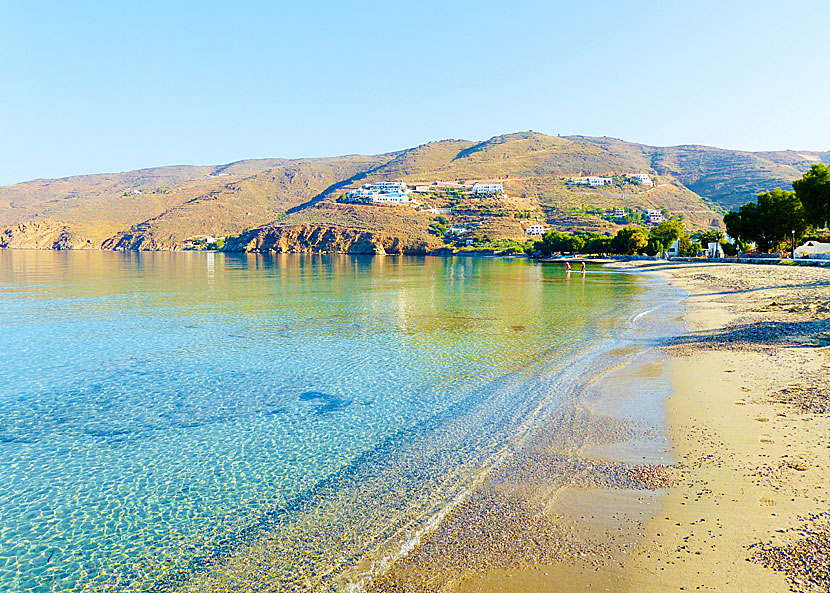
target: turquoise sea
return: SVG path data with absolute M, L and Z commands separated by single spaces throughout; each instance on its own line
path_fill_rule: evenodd
M 270 590 L 321 591 L 355 588 L 407 550 L 522 438 L 568 403 L 598 357 L 616 347 L 660 335 L 661 323 L 648 321 L 671 296 L 663 282 L 591 266 L 586 275 L 519 259 L 176 253 L 49 252 L 0 250 L 0 591 L 9 592 L 232 590 L 248 588 L 256 574 L 269 581 Z

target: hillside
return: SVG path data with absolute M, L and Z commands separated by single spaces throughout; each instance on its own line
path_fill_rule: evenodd
M 830 152 L 789 151 L 769 152 L 746 152 L 691 145 L 671 147 L 653 147 L 625 142 L 617 139 L 574 136 L 569 138 L 575 141 L 595 145 L 632 163 L 640 163 L 643 171 L 673 178 L 695 193 L 727 209 L 731 209 L 755 198 L 758 193 L 779 187 L 789 189 L 793 180 L 797 179 L 816 162 L 830 162 Z
M 280 230 L 293 227 L 368 231 L 378 245 L 390 246 L 395 236 L 399 244 L 433 247 L 441 242 L 430 227 L 436 216 L 403 207 L 342 205 L 335 202 L 346 190 L 375 181 L 401 180 L 412 185 L 442 181 L 500 180 L 507 194 L 487 199 L 430 194 L 418 197 L 425 207 L 454 209 L 447 224 L 475 227 L 481 240 L 525 239 L 523 227 L 533 222 L 565 229 L 611 232 L 617 227 L 599 214 L 610 208 L 658 209 L 682 216 L 690 228 L 718 227 L 723 212 L 754 197 L 761 190 L 788 186 L 815 162 L 830 162 L 830 152 L 783 151 L 754 153 L 697 146 L 655 147 L 609 138 L 555 137 L 529 132 L 497 136 L 486 141 L 444 140 L 384 155 L 302 159 L 250 159 L 217 166 L 173 166 L 118 173 L 33 181 L 0 188 L 0 247 L 139 249 L 179 249 L 193 236 L 246 236 L 256 229 L 279 230 L 283 246 L 291 234 Z M 587 175 L 617 176 L 612 186 L 596 187 L 568 184 L 568 178 Z M 654 187 L 625 182 L 624 174 L 649 173 L 655 181 Z

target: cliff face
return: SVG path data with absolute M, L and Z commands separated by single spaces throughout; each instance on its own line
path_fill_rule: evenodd
M 49 221 L 47 222 L 34 222 L 20 223 L 0 228 L 0 248 L 41 249 L 53 249 L 57 250 L 76 249 L 100 249 L 100 243 L 94 242 L 68 225 L 63 223 Z
M 100 248 L 107 250 L 124 251 L 134 250 L 149 251 L 172 250 L 177 246 L 174 242 L 166 244 L 157 240 L 151 233 L 146 233 L 142 230 L 132 232 L 121 232 L 105 240 Z
M 373 254 L 426 254 L 442 245 L 440 241 L 423 240 L 390 235 L 361 229 L 314 225 L 282 226 L 276 224 L 248 231 L 237 237 L 228 238 L 222 251 L 297 253 L 303 252 L 326 253 Z

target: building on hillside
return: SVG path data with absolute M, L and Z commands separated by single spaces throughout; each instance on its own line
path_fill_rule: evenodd
M 570 180 L 573 184 L 595 186 L 612 185 L 613 183 L 613 179 L 607 177 L 603 177 L 587 176 L 589 177 L 575 178 Z
M 453 189 L 465 191 L 473 190 L 474 185 L 467 184 L 455 182 L 437 181 L 429 187 L 430 191 L 445 191 L 449 189 Z
M 541 225 L 530 225 L 525 231 L 526 234 L 532 236 L 540 236 L 544 234 L 549 229 Z
M 371 196 L 371 202 L 377 204 L 389 203 L 390 204 L 402 204 L 417 205 L 418 203 L 405 193 L 380 193 Z
M 661 211 L 657 210 L 648 209 L 646 212 L 646 222 L 649 224 L 658 224 L 664 221 L 665 217 Z
M 402 204 L 417 205 L 418 203 L 409 196 L 409 192 L 405 183 L 401 182 L 374 182 L 376 183 L 366 184 L 360 188 L 352 190 L 346 193 L 346 197 L 347 201 L 377 204 Z
M 448 208 L 440 208 L 432 207 L 427 209 L 427 212 L 438 215 L 448 216 L 452 214 L 452 208 L 446 207 Z
M 503 193 L 504 189 L 503 184 L 499 183 L 475 183 L 472 188 L 474 194 L 494 194 Z
M 465 233 L 469 230 L 468 229 L 464 227 L 450 227 L 447 232 L 447 234 L 458 235 L 460 235 Z
M 807 241 L 805 244 L 798 247 L 794 250 L 796 258 L 827 259 L 830 259 L 830 243 L 825 243 L 814 241 Z
M 621 208 L 617 208 L 611 212 L 611 218 L 616 219 L 622 219 L 626 218 L 627 214 L 625 210 Z
M 629 177 L 643 184 L 648 185 L 652 185 L 654 184 L 652 180 L 648 174 L 638 173 L 639 174 L 634 174 Z
M 369 184 L 365 184 L 364 187 L 381 192 L 394 193 L 403 193 L 407 191 L 407 184 L 403 182 L 388 182 L 385 181 L 381 182 L 376 182 Z

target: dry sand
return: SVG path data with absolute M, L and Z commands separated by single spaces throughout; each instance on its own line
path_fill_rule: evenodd
M 724 264 L 650 264 L 646 268 L 667 275 L 672 282 L 688 290 L 686 319 L 690 334 L 668 348 L 672 356 L 669 369 L 674 391 L 667 404 L 670 432 L 676 457 L 676 482 L 663 501 L 661 509 L 646 530 L 645 543 L 625 566 L 631 578 L 630 591 L 830 591 L 826 517 L 813 517 L 830 511 L 830 419 L 828 415 L 830 364 L 830 270 L 806 267 Z

